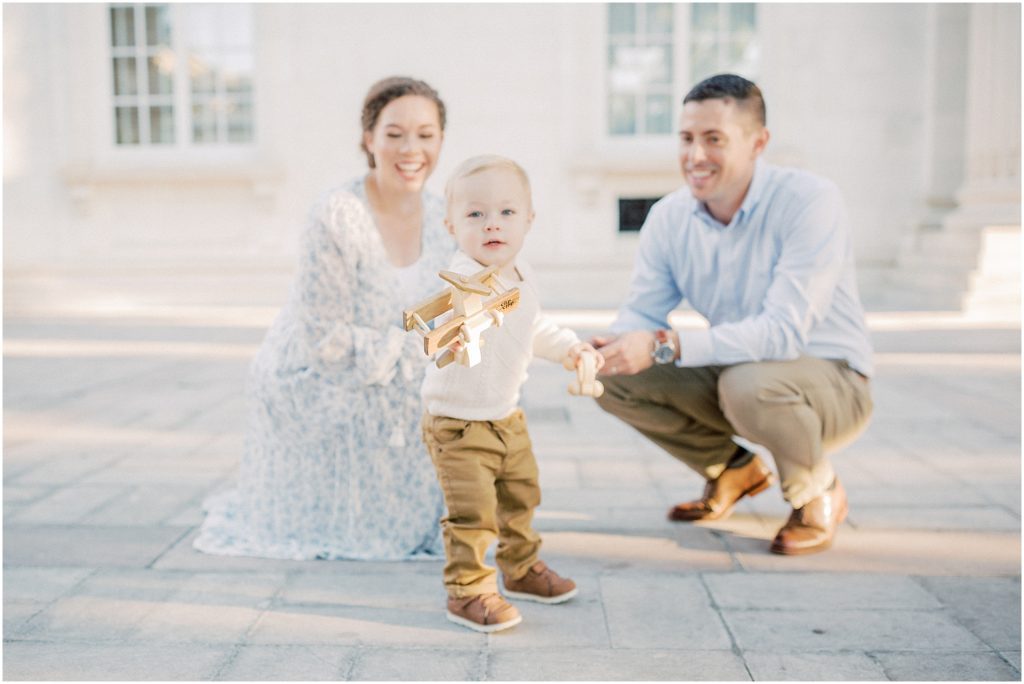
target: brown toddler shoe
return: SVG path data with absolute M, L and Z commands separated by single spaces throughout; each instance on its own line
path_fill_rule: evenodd
M 503 580 L 506 596 L 548 604 L 558 604 L 569 600 L 577 594 L 578 590 L 574 582 L 570 579 L 561 577 L 547 566 L 543 561 L 537 561 L 520 580 L 513 580 L 503 575 Z
M 509 603 L 498 593 L 488 593 L 464 598 L 449 597 L 447 603 L 447 618 L 451 621 L 479 632 L 490 633 L 510 628 L 520 623 L 522 618 L 517 609 Z

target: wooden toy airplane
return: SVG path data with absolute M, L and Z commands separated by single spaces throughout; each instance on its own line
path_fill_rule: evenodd
M 500 327 L 505 313 L 518 307 L 521 293 L 517 287 L 504 291 L 497 279 L 498 266 L 490 266 L 469 277 L 446 270 L 438 273 L 451 286 L 420 302 L 410 309 L 403 311 L 403 322 L 405 330 L 417 329 L 424 338 L 424 351 L 430 357 L 440 349 L 445 349 L 436 359 L 437 368 L 442 368 L 454 361 L 470 368 L 481 361 L 482 332 L 492 326 Z M 453 317 L 432 330 L 426 323 L 449 311 L 453 311 Z M 462 348 L 457 352 L 449 347 L 461 340 Z M 492 294 L 497 295 L 486 302 L 483 298 Z
M 587 350 L 580 354 L 579 361 L 575 368 L 577 375 L 577 379 L 569 385 L 568 390 L 570 394 L 578 396 L 582 395 L 596 398 L 602 396 L 604 389 L 603 384 L 596 379 L 597 367 L 597 359 L 595 354 Z M 572 366 L 566 361 L 567 370 L 573 370 Z

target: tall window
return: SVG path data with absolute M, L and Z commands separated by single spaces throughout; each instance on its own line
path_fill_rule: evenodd
M 111 50 L 113 77 L 113 120 L 116 144 L 123 146 L 203 146 L 250 143 L 253 139 L 253 69 L 251 8 L 244 4 L 119 4 L 110 6 Z
M 691 7 L 690 36 L 690 80 L 695 83 L 717 73 L 735 73 L 751 79 L 755 79 L 759 56 L 759 48 L 756 38 L 756 5 L 752 3 L 693 3 Z
M 613 136 L 665 135 L 672 132 L 682 95 L 695 83 L 715 73 L 731 72 L 755 79 L 760 56 L 756 33 L 756 3 L 611 3 L 607 5 L 608 29 L 607 81 L 608 85 L 608 133 Z
M 609 133 L 613 135 L 670 134 L 673 124 L 674 47 L 673 43 L 674 5 L 669 3 L 616 3 L 608 5 L 609 42 L 608 51 L 608 107 Z

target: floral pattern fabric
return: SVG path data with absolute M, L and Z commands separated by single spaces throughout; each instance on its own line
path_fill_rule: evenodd
M 247 382 L 248 418 L 244 452 L 236 488 L 211 496 L 203 505 L 208 513 L 194 547 L 206 553 L 292 559 L 343 559 L 388 560 L 444 558 L 439 523 L 445 508 L 434 470 L 418 433 L 422 410 L 418 390 L 427 361 L 420 336 L 401 327 L 401 310 L 444 286 L 436 274 L 446 266 L 456 246 L 443 227 L 443 201 L 425 192 L 421 255 L 417 264 L 418 294 L 412 301 L 404 301 L 397 268 L 389 262 L 367 203 L 364 181 L 360 178 L 326 194 L 313 210 L 304 235 L 298 274 L 286 303 L 271 326 L 250 368 Z

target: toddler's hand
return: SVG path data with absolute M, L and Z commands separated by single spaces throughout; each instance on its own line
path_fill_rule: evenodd
M 570 370 L 579 367 L 581 355 L 585 353 L 589 353 L 594 355 L 596 362 L 596 369 L 599 370 L 604 366 L 605 361 L 601 353 L 590 344 L 586 342 L 581 342 L 572 346 L 569 350 L 568 355 L 571 365 Z

